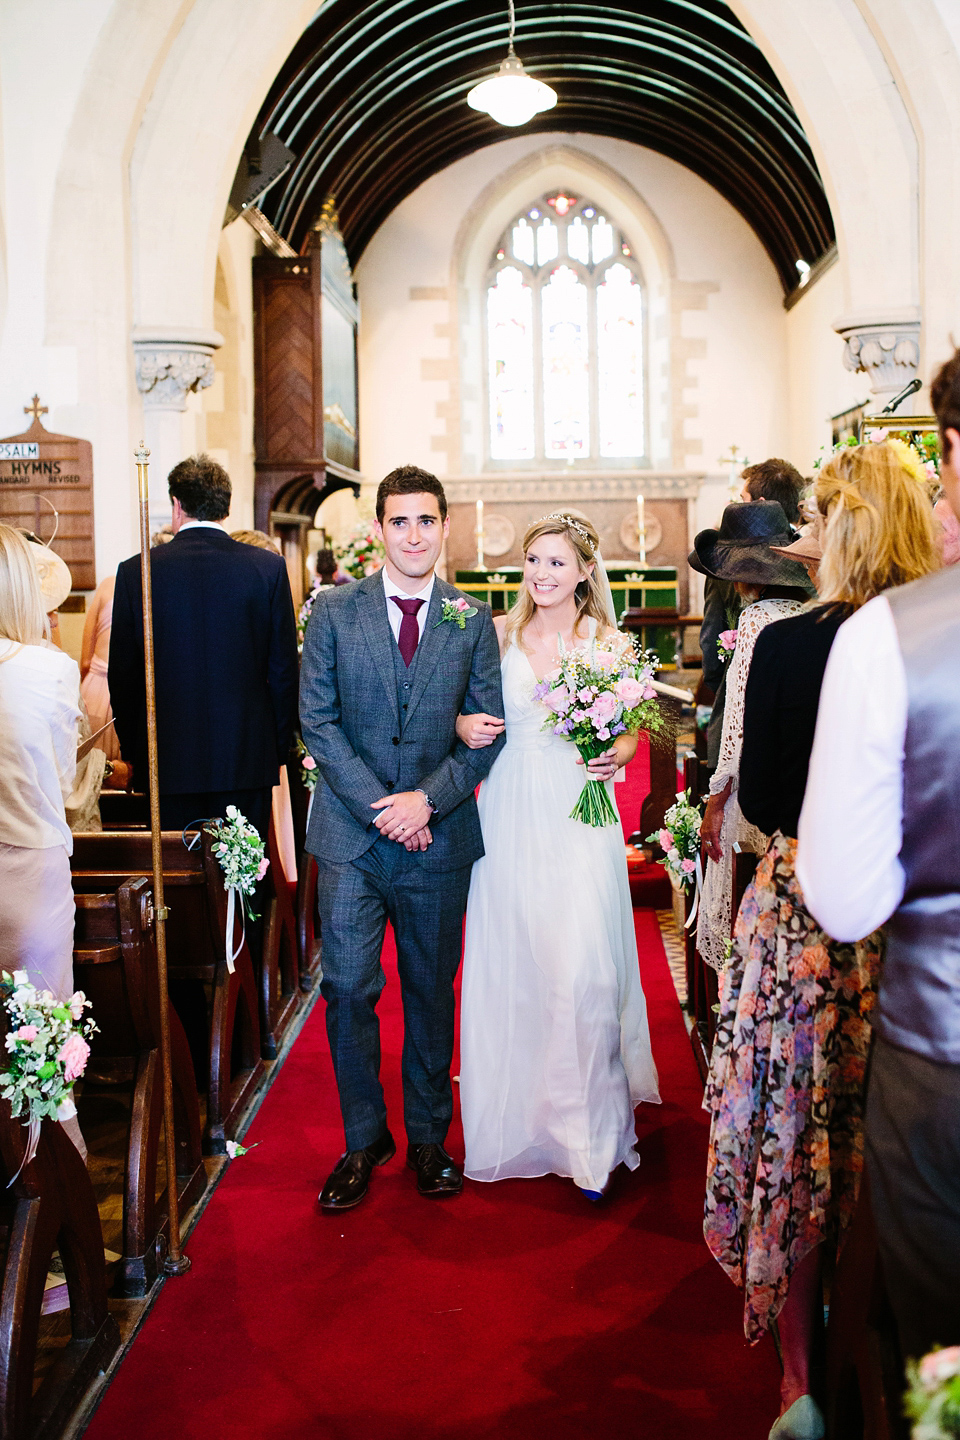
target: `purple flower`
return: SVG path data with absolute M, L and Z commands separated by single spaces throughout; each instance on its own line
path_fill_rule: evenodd
M 626 727 L 622 721 L 615 723 L 611 728 L 611 732 L 614 736 L 624 732 Z

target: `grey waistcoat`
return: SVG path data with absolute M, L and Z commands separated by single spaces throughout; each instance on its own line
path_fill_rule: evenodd
M 895 623 L 907 677 L 908 715 L 905 745 L 902 863 L 906 880 L 903 900 L 889 922 L 889 936 L 880 994 L 880 1030 L 890 1042 L 940 1063 L 960 1064 L 960 566 L 955 566 L 887 594 Z

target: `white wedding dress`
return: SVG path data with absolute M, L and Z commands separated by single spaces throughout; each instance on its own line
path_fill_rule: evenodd
M 480 792 L 479 805 L 486 854 L 473 868 L 467 911 L 462 990 L 460 1091 L 468 1177 L 482 1181 L 555 1174 L 572 1177 L 583 1189 L 601 1190 L 617 1164 L 638 1167 L 633 1108 L 641 1101 L 660 1103 L 641 981 L 621 826 L 593 828 L 568 818 L 586 778 L 575 745 L 542 729 L 546 709 L 531 697 L 537 680 L 523 651 L 510 644 L 502 663 L 506 742 Z

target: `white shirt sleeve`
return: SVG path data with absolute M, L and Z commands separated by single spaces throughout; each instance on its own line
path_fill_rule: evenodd
M 796 873 L 808 908 L 830 937 L 847 942 L 861 939 L 886 921 L 902 899 L 905 880 L 899 857 L 902 844 L 903 790 L 903 760 L 907 718 L 906 677 L 892 613 L 882 595 L 867 604 L 840 627 L 830 653 L 820 697 L 817 725 L 799 828 Z

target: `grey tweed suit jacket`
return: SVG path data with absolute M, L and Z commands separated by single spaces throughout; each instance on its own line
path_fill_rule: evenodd
M 489 606 L 470 600 L 478 610 L 461 631 L 455 621 L 440 623 L 443 599 L 461 599 L 461 591 L 436 578 L 405 709 L 399 698 L 394 653 L 397 645 L 389 623 L 381 573 L 317 595 L 304 641 L 300 688 L 300 716 L 304 744 L 317 763 L 318 777 L 306 847 L 321 860 L 346 864 L 366 852 L 378 837 L 372 803 L 390 793 L 424 788 L 437 808 L 431 823 L 433 844 L 413 858 L 426 869 L 441 871 L 468 866 L 484 853 L 474 792 L 504 743 L 502 735 L 492 746 L 473 751 L 456 738 L 455 723 L 459 712 L 503 715 L 499 651 Z

